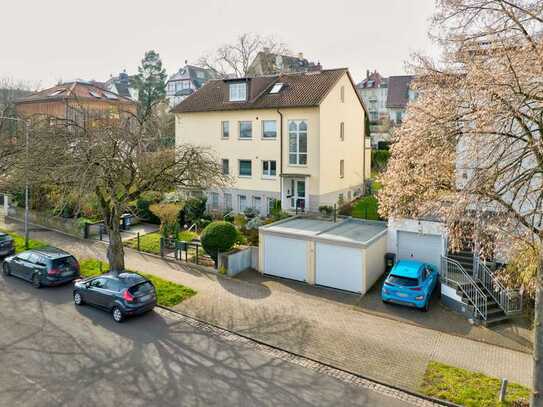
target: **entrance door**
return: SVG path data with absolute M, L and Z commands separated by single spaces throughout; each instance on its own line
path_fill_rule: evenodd
M 306 183 L 305 179 L 291 179 L 288 192 L 288 197 L 290 200 L 290 209 L 295 210 L 296 208 L 305 210 L 306 206 Z

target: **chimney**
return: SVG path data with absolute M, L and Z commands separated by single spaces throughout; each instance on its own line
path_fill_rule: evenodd
M 370 75 L 370 71 L 368 69 L 366 72 L 366 79 L 369 79 Z
M 304 57 L 304 56 L 303 52 L 299 52 L 298 54 L 298 58 L 301 59 L 305 58 Z
M 268 47 L 264 47 L 263 50 L 264 53 L 269 54 L 270 52 L 270 48 Z
M 185 60 L 184 63 L 186 66 L 188 64 L 188 60 Z

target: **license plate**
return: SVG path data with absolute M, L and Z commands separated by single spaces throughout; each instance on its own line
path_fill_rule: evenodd
M 151 297 L 151 295 L 146 295 L 140 298 L 140 302 L 144 302 L 148 301 Z
M 404 293 L 398 293 L 398 296 L 404 298 L 408 297 L 408 295 Z
M 68 276 L 72 274 L 72 271 L 64 271 L 66 272 L 62 272 L 61 275 L 63 277 Z

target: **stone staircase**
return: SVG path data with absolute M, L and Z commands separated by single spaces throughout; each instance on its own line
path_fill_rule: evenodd
M 511 316 L 506 314 L 505 312 L 495 300 L 483 283 L 477 278 L 474 272 L 474 253 L 470 251 L 461 251 L 456 253 L 449 253 L 448 257 L 460 264 L 469 275 L 473 276 L 473 279 L 480 290 L 486 297 L 486 320 L 482 320 L 482 323 L 486 326 L 492 326 L 498 324 L 511 318 Z M 469 297 L 466 293 L 469 292 L 469 288 L 468 284 L 459 284 L 457 290 L 457 294 L 462 298 L 462 302 L 466 304 L 469 309 L 473 311 L 473 305 Z

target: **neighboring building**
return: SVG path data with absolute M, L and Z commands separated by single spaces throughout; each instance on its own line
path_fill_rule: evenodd
M 21 98 L 16 101 L 16 108 L 17 114 L 23 116 L 46 115 L 56 117 L 62 119 L 69 119 L 79 122 L 85 119 L 86 115 L 90 113 L 105 114 L 112 114 L 117 115 L 123 112 L 135 113 L 137 109 L 136 103 L 132 100 L 97 86 L 89 82 L 79 82 L 78 81 L 59 84 L 53 87 L 37 92 L 25 97 Z
M 410 87 L 412 81 L 415 76 L 393 76 L 386 78 L 380 75 L 377 71 L 371 72 L 368 70 L 366 73 L 366 78 L 357 85 L 357 89 L 367 108 L 370 120 L 370 133 L 373 146 L 377 146 L 379 142 L 386 141 L 390 141 L 394 126 L 400 125 L 404 118 L 406 111 L 408 102 L 415 99 L 416 94 Z
M 103 88 L 109 91 L 117 94 L 126 98 L 136 101 L 138 100 L 138 91 L 133 85 L 134 76 L 131 76 L 126 73 L 126 71 L 122 71 L 117 77 L 112 75 L 110 79 L 104 83 Z
M 304 73 L 210 81 L 197 92 L 179 104 L 173 111 L 176 115 L 176 144 L 188 143 L 212 147 L 222 165 L 224 172 L 232 177 L 233 184 L 222 190 L 207 191 L 210 210 L 231 210 L 242 212 L 249 207 L 255 208 L 264 216 L 276 200 L 280 200 L 283 209 L 317 211 L 319 206 L 336 204 L 340 200 L 349 201 L 362 194 L 365 182 L 370 176 L 371 152 L 365 138 L 366 111 L 347 69 L 335 69 Z
M 207 81 L 216 77 L 213 71 L 203 68 L 187 64 L 168 79 L 166 91 L 166 95 L 169 101 L 170 106 L 173 107 L 180 103 L 187 97 L 202 87 Z
M 272 53 L 267 49 L 262 50 L 264 51 L 259 52 L 249 67 L 248 71 L 250 76 L 256 76 L 275 75 L 283 73 L 290 73 L 303 72 L 318 71 L 322 70 L 320 63 L 313 63 L 304 58 L 303 53 L 299 53 L 297 57 Z

